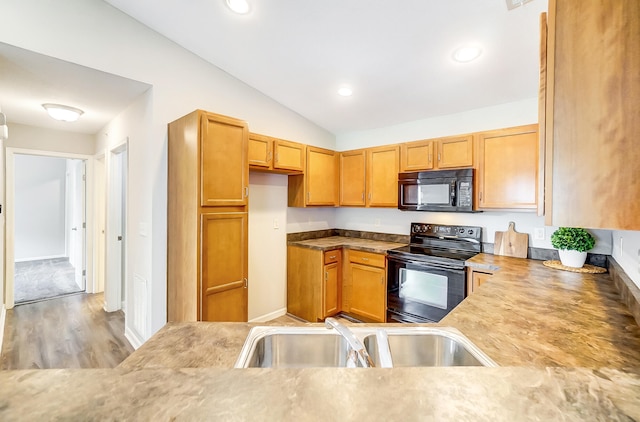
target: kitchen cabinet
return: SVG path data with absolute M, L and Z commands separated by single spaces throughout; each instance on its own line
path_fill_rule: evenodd
M 493 273 L 489 272 L 480 271 L 474 270 L 468 266 L 467 271 L 467 295 L 471 294 L 481 285 L 490 279 L 493 275 Z
M 638 179 L 638 164 L 640 157 L 637 138 L 640 131 L 640 80 L 638 73 L 640 66 L 640 2 L 620 0 L 601 2 L 570 0 L 551 0 L 549 4 L 545 86 L 541 97 L 544 102 L 547 174 L 545 204 L 546 225 L 627 230 L 640 230 L 640 183 Z
M 431 139 L 404 143 L 400 145 L 400 171 L 405 172 L 420 171 L 438 169 L 460 168 L 473 166 L 473 161 L 474 139 L 473 134 L 467 134 L 437 139 Z
M 478 162 L 476 174 L 476 209 L 526 209 L 537 210 L 540 166 L 538 157 L 539 149 L 538 124 L 534 124 L 480 133 L 477 136 L 477 154 Z
M 320 321 L 341 311 L 342 269 L 342 249 L 336 249 L 325 251 L 310 248 L 295 246 L 287 246 L 287 312 L 298 317 L 311 322 Z
M 167 298 L 167 321 L 247 321 L 248 232 L 247 227 L 248 165 L 247 156 L 248 129 L 246 122 L 229 117 L 197 110 L 169 124 L 168 133 Z
M 254 133 L 250 133 L 248 141 L 248 161 L 250 169 L 254 170 L 288 174 L 297 172 L 300 173 L 304 171 L 305 155 L 305 145 L 296 142 L 288 141 Z
M 346 272 L 343 287 L 343 311 L 371 322 L 386 322 L 386 295 L 387 291 L 386 278 L 386 255 L 354 250 L 348 250 Z
M 365 171 L 366 152 L 363 148 L 359 150 L 346 151 L 340 153 L 339 162 L 340 188 L 339 186 L 340 197 L 339 206 L 351 206 L 362 207 L 366 206 L 365 195 L 366 186 Z
M 398 193 L 399 148 L 398 145 L 385 146 L 367 149 L 366 168 L 365 172 L 366 176 L 366 207 L 397 207 Z
M 296 207 L 315 206 L 336 206 L 338 202 L 339 177 L 338 172 L 338 154 L 334 151 L 311 146 L 306 146 L 306 166 L 304 174 L 300 175 L 290 175 L 288 182 L 288 206 Z

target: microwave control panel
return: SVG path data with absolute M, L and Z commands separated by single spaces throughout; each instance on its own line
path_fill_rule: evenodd
M 458 202 L 457 207 L 466 207 L 471 208 L 473 204 L 472 202 L 473 194 L 473 189 L 471 181 L 458 181 Z

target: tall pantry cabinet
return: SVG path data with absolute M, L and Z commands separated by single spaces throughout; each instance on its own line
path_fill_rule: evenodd
M 245 121 L 197 110 L 169 124 L 168 155 L 168 206 L 167 313 L 168 321 L 247 321 L 248 257 L 248 162 L 247 154 L 248 127 Z

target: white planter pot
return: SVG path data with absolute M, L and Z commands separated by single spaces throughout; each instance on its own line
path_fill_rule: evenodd
M 580 268 L 583 267 L 587 257 L 587 252 L 580 252 L 573 250 L 565 250 L 561 249 L 558 250 L 560 259 L 563 265 L 570 267 Z

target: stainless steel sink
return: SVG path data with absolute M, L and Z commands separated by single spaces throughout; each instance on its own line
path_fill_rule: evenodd
M 349 350 L 349 345 L 345 339 L 336 333 L 321 327 L 254 327 L 247 338 L 235 367 L 248 368 L 254 367 L 263 368 L 292 368 L 315 367 L 347 367 L 347 358 Z
M 416 327 L 412 329 L 388 329 L 387 333 L 390 351 L 394 367 L 439 366 L 497 366 L 493 361 L 458 331 L 451 328 L 436 328 Z M 367 335 L 363 342 L 375 365 L 379 366 L 380 360 L 375 335 Z
M 293 368 L 316 367 L 347 367 L 350 347 L 347 341 L 335 331 L 321 326 L 301 327 L 259 326 L 251 329 L 235 365 L 236 368 Z M 376 329 L 382 327 L 387 334 L 393 367 L 438 366 L 497 366 L 492 360 L 457 330 L 449 327 L 398 327 L 371 326 L 367 327 L 349 326 L 354 335 L 364 344 L 376 367 L 380 366 L 380 356 L 376 339 Z

